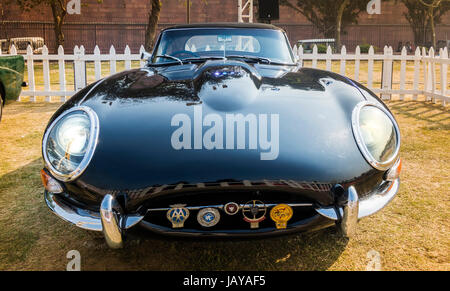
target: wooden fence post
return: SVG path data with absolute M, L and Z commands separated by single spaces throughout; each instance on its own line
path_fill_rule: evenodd
M 448 64 L 444 63 L 445 60 L 448 60 L 448 51 L 446 46 L 442 51 L 440 55 L 440 57 L 443 61 L 441 63 L 441 68 L 440 66 L 441 72 L 441 76 L 440 80 L 441 86 L 441 95 L 443 95 L 445 96 L 447 92 L 447 85 L 448 87 L 447 78 Z M 447 100 L 443 99 L 443 106 L 446 106 L 446 101 Z
M 131 62 L 130 57 L 131 53 L 130 49 L 128 45 L 126 45 L 124 53 L 125 59 L 125 69 L 127 70 L 131 69 Z
M 431 47 L 429 53 L 431 67 L 430 65 L 429 70 L 429 75 L 432 77 L 429 79 L 431 83 L 431 93 L 433 94 L 431 98 L 432 102 L 435 103 L 436 103 L 437 99 L 436 99 L 434 94 L 436 94 L 436 73 L 435 56 L 435 52 L 433 47 Z
M 316 44 L 313 46 L 312 59 L 313 57 L 312 62 L 312 68 L 317 68 L 318 52 L 318 48 Z
M 374 50 L 373 46 L 370 46 L 368 53 L 368 80 L 367 84 L 369 89 L 373 89 L 373 76 L 374 58 Z
M 298 48 L 297 54 L 298 58 L 298 61 L 300 65 L 300 67 L 303 67 L 303 60 L 304 50 L 302 45 L 301 44 Z
M 427 57 L 426 48 L 424 47 L 422 47 L 422 53 L 423 71 L 423 77 L 424 82 L 423 83 L 424 89 L 423 91 L 425 96 L 425 100 L 428 101 L 428 95 L 426 94 L 428 91 L 428 68 L 428 62 L 426 58 Z
M 79 49 L 76 45 L 74 51 L 75 58 L 74 63 L 74 69 L 75 87 L 75 91 L 79 91 L 80 90 L 86 86 L 86 77 L 85 62 L 83 58 L 84 57 L 84 53 L 85 51 L 83 46 L 82 45 Z
M 341 53 L 340 68 L 340 74 L 345 76 L 346 74 L 346 59 L 345 59 L 347 54 L 345 45 L 343 45 L 341 49 Z
M 420 64 L 421 56 L 420 49 L 421 48 L 417 47 L 415 52 L 414 65 L 414 74 L 413 89 L 415 93 L 413 95 L 413 100 L 417 100 L 418 96 L 417 91 L 418 93 L 419 87 L 420 68 Z
M 392 47 L 385 46 L 384 49 L 383 69 L 382 72 L 382 89 L 385 90 L 391 90 L 392 88 L 392 71 L 393 67 L 392 54 L 393 54 Z M 392 95 L 390 93 L 380 95 L 383 100 L 390 100 Z
M 30 45 L 28 45 L 27 50 L 27 61 L 28 81 L 28 86 L 31 93 L 30 100 L 31 102 L 35 102 L 35 83 L 34 68 L 33 51 Z M 21 100 L 20 98 L 19 96 L 19 100 Z
M 116 59 L 115 61 L 116 55 L 116 51 L 113 45 L 112 45 L 109 52 L 110 71 L 110 74 L 115 74 L 116 72 Z
M 332 50 L 331 46 L 329 46 L 327 47 L 326 60 L 326 70 L 331 71 L 332 69 Z
M 44 87 L 44 91 L 48 92 L 51 90 L 50 85 L 50 72 L 48 54 L 49 54 L 47 46 L 44 45 L 42 50 L 43 62 L 43 73 Z M 45 96 L 45 101 L 50 102 L 50 96 L 48 95 Z
M 355 50 L 355 68 L 354 77 L 355 81 L 359 82 L 359 76 L 360 66 L 360 62 L 361 54 L 359 45 L 358 45 Z
M 406 62 L 407 52 L 406 47 L 403 47 L 401 53 L 401 60 L 400 79 L 400 90 L 405 90 L 406 71 Z M 404 93 L 401 93 L 400 96 L 400 100 L 404 100 Z
M 143 45 L 142 44 L 139 51 L 139 55 L 141 56 L 144 51 L 145 53 L 145 49 Z M 145 61 L 140 58 L 140 66 L 141 68 L 145 66 L 146 62 L 147 61 Z
M 66 86 L 65 71 L 65 67 L 64 52 L 63 46 L 60 45 L 58 48 L 58 55 L 59 59 L 58 61 L 59 73 L 59 77 L 60 91 L 66 91 Z M 65 95 L 64 95 L 60 97 L 60 101 L 63 102 L 64 102 L 67 100 Z
M 94 63 L 95 79 L 96 81 L 100 79 L 101 79 L 101 67 L 100 54 L 100 50 L 98 46 L 96 45 L 94 49 L 94 54 L 95 58 Z
M 17 50 L 15 46 L 16 45 L 12 45 L 10 49 L 10 55 L 17 55 Z

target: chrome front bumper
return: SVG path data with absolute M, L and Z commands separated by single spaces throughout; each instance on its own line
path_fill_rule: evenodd
M 58 198 L 58 194 L 53 194 L 45 191 L 45 200 L 47 205 L 57 216 L 81 228 L 94 231 L 102 231 L 105 237 L 107 244 L 112 248 L 121 248 L 123 245 L 123 232 L 139 223 L 144 217 L 140 215 L 124 215 L 121 208 L 113 196 L 108 194 L 103 199 L 100 208 L 100 213 L 84 209 L 71 205 L 63 200 Z
M 388 184 L 382 189 L 370 195 L 364 199 L 358 200 L 357 220 L 374 214 L 379 211 L 383 208 L 394 198 L 397 193 L 399 189 L 400 183 L 400 179 L 398 178 L 392 182 Z M 333 220 L 339 220 L 339 218 L 336 208 L 332 207 L 327 208 L 317 208 L 316 211 L 323 216 Z M 338 208 L 340 213 L 339 214 L 342 217 L 344 213 L 344 208 L 340 207 L 342 208 Z M 353 187 L 350 187 L 352 194 L 357 194 Z
M 107 194 L 103 199 L 100 208 L 100 212 L 95 212 L 73 206 L 58 197 L 59 194 L 53 194 L 45 191 L 45 200 L 49 208 L 59 217 L 81 228 L 94 231 L 102 231 L 108 244 L 112 248 L 119 248 L 123 246 L 123 232 L 141 222 L 144 216 L 136 214 L 124 214 L 121 209 L 114 196 Z M 362 218 L 376 213 L 387 205 L 395 196 L 398 192 L 400 181 L 396 179 L 384 188 L 364 199 L 360 200 L 356 191 L 352 186 L 347 189 L 347 201 L 343 207 L 316 208 L 317 213 L 331 220 L 337 221 L 344 235 L 350 237 L 355 232 L 357 221 Z

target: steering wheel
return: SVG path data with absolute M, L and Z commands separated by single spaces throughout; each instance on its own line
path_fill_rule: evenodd
M 200 57 L 199 55 L 193 52 L 185 50 L 180 50 L 182 51 L 177 51 L 171 54 L 173 56 L 181 58 L 186 57 Z M 183 54 L 188 55 L 186 56 L 182 56 Z

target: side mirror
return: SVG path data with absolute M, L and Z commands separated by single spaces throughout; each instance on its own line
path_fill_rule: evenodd
M 141 53 L 141 59 L 144 60 L 148 61 L 152 56 L 153 55 L 145 51 Z

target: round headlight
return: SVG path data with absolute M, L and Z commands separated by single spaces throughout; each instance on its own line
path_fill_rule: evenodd
M 400 136 L 398 127 L 392 115 L 384 108 L 374 103 L 368 102 L 362 102 L 356 106 L 353 112 L 352 123 L 354 135 L 360 150 L 367 161 L 375 168 L 381 170 L 386 170 L 396 161 L 400 146 Z
M 80 175 L 85 170 L 91 159 L 94 152 L 98 136 L 98 118 L 94 111 L 87 107 L 77 107 L 69 110 L 58 117 L 50 126 L 45 133 L 43 143 L 43 156 L 48 169 L 57 178 L 63 181 L 69 181 L 74 179 Z

